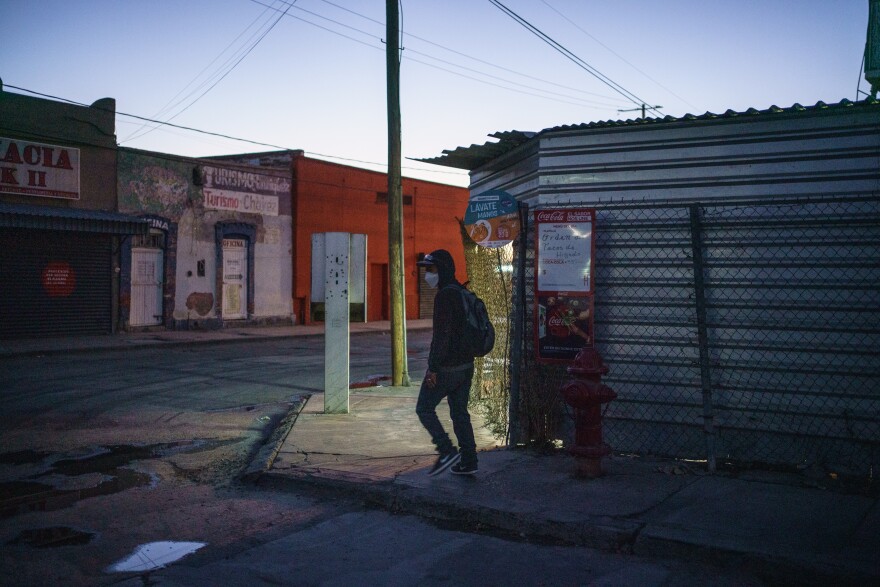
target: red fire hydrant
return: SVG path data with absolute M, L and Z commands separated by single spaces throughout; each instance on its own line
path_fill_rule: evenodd
M 570 453 L 577 457 L 577 476 L 594 478 L 603 475 L 602 458 L 611 452 L 611 447 L 602 441 L 602 420 L 601 405 L 615 399 L 617 395 L 611 388 L 601 382 L 602 376 L 608 373 L 609 369 L 604 363 L 598 352 L 594 348 L 588 347 L 580 351 L 567 371 L 573 377 L 562 385 L 561 393 L 566 403 L 575 409 L 575 443 L 569 449 Z

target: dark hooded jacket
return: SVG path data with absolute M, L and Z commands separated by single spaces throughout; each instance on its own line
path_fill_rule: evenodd
M 431 253 L 438 271 L 439 278 L 438 289 L 434 302 L 433 321 L 433 333 L 427 368 L 435 373 L 453 367 L 457 367 L 467 364 L 473 364 L 473 357 L 463 349 L 459 342 L 462 336 L 465 321 L 464 304 L 460 291 L 463 286 L 456 280 L 454 260 L 448 251 L 441 249 Z

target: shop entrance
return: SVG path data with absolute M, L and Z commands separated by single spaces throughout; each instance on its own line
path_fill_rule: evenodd
M 130 317 L 129 321 L 131 326 L 150 326 L 162 324 L 163 315 L 163 304 L 164 266 L 163 262 L 164 246 L 164 235 L 159 231 L 153 231 L 147 235 L 140 235 L 133 237 L 132 253 Z
M 247 318 L 247 295 L 248 289 L 247 284 L 248 272 L 247 241 L 243 239 L 222 239 L 222 319 L 227 320 L 243 319 Z

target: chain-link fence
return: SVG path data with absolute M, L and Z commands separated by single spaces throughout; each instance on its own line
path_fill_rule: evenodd
M 611 372 L 604 379 L 619 396 L 604 411 L 605 438 L 615 451 L 702 460 L 797 465 L 815 464 L 836 471 L 872 476 L 880 460 L 880 197 L 873 195 L 796 199 L 777 198 L 760 201 L 587 205 L 597 209 L 594 273 L 595 295 L 595 344 Z M 564 427 L 564 406 L 560 415 L 558 387 L 567 377 L 563 367 L 534 362 L 534 230 L 526 226 L 514 264 L 513 344 L 511 358 L 513 384 L 512 436 L 520 441 L 546 441 Z

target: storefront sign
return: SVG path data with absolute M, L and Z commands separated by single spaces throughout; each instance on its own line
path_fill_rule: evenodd
M 495 248 L 507 245 L 514 240 L 519 233 L 520 229 L 518 206 L 516 200 L 508 193 L 498 190 L 492 190 L 470 198 L 464 220 L 465 228 L 468 234 L 474 242 L 481 246 Z
M 290 195 L 291 184 L 289 178 L 275 176 L 261 173 L 233 169 L 205 166 L 203 170 L 204 182 L 204 208 L 275 216 L 279 215 L 279 198 Z
M 536 211 L 534 215 L 536 246 L 535 309 L 534 316 L 537 360 L 544 362 L 570 362 L 584 346 L 593 346 L 593 297 L 592 268 L 595 209 L 552 209 Z
M 0 193 L 74 200 L 80 199 L 80 153 L 79 149 L 0 137 Z
M 204 205 L 206 209 L 224 210 L 258 214 L 274 216 L 278 216 L 278 209 L 279 201 L 277 197 L 226 191 L 204 188 Z

